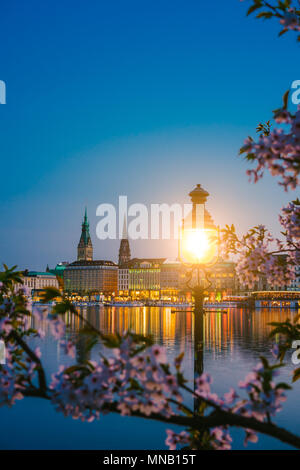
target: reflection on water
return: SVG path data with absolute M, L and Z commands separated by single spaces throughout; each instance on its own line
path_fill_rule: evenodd
M 191 337 L 192 333 L 193 314 L 190 310 L 181 312 L 176 314 L 171 312 L 171 308 L 147 307 L 99 307 L 81 307 L 81 312 L 84 317 L 100 330 L 106 333 L 112 333 L 130 330 L 140 334 L 146 335 L 153 334 L 155 341 L 172 342 L 178 343 L 187 336 Z M 68 318 L 72 327 L 77 330 L 82 326 L 82 322 L 77 318 L 72 319 Z
M 165 346 L 170 361 L 184 350 L 183 371 L 189 380 L 193 379 L 195 370 L 199 372 L 203 369 L 214 377 L 213 390 L 221 394 L 229 390 L 230 386 L 235 386 L 258 361 L 261 354 L 269 356 L 270 342 L 268 338 L 270 330 L 269 322 L 276 321 L 283 321 L 288 317 L 293 317 L 297 312 L 277 309 L 265 309 L 254 311 L 235 309 L 228 310 L 227 314 L 216 311 L 206 313 L 203 323 L 203 329 L 196 328 L 196 343 L 203 340 L 203 355 L 200 349 L 194 357 L 194 315 L 191 310 L 172 313 L 171 308 L 141 307 L 81 307 L 81 313 L 85 318 L 104 333 L 112 333 L 130 330 L 145 335 L 151 334 L 156 342 Z M 96 423 L 82 423 L 61 416 L 54 412 L 50 405 L 38 400 L 29 399 L 21 401 L 13 410 L 0 409 L 0 432 L 6 417 L 10 421 L 4 435 L 1 431 L 0 448 L 60 448 L 147 449 L 164 448 L 164 425 L 136 419 L 109 415 Z M 56 370 L 59 362 L 66 363 L 70 360 L 65 358 L 48 330 L 45 339 L 40 345 L 48 377 Z M 299 387 L 297 382 L 293 390 L 289 394 L 289 398 L 277 422 L 297 433 L 300 416 L 297 405 Z M 70 326 L 68 334 L 77 336 L 83 322 L 77 318 L 67 316 L 66 321 Z M 259 448 L 288 448 L 262 436 L 259 443 Z M 79 334 L 77 345 L 77 359 L 82 361 L 85 337 Z M 30 417 L 30 434 L 24 436 L 19 422 Z M 241 431 L 233 432 L 234 438 L 234 448 L 243 448 Z M 283 372 L 283 379 L 290 381 L 290 374 L 292 367 L 289 357 Z M 98 344 L 92 352 L 92 357 L 96 358 L 103 345 Z M 46 325 L 38 325 L 43 329 Z

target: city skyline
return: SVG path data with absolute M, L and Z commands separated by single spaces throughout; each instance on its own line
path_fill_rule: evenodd
M 128 237 L 130 244 L 130 248 L 132 252 L 132 258 L 151 258 L 159 257 L 172 258 L 176 259 L 178 255 L 178 240 L 173 238 L 174 235 L 171 229 L 171 239 L 167 240 L 160 238 L 157 240 L 151 239 L 151 227 L 149 227 L 149 240 L 141 239 L 133 240 Z M 65 256 L 57 257 L 57 252 L 63 252 L 60 245 L 52 256 L 53 263 L 50 256 L 44 253 L 44 259 L 46 259 L 46 263 L 36 265 L 30 261 L 27 265 L 22 266 L 18 264 L 19 269 L 44 270 L 46 264 L 54 267 L 57 263 L 64 262 L 71 262 L 77 259 L 77 251 L 76 247 L 80 234 L 80 226 L 85 224 L 79 221 L 82 220 L 82 213 L 81 218 L 77 222 L 76 234 L 72 234 L 72 239 L 66 243 Z M 117 237 L 115 240 L 99 240 L 96 233 L 96 228 L 97 224 L 101 218 L 95 217 L 94 227 L 90 229 L 89 236 L 92 241 L 94 254 L 94 259 L 104 259 L 111 260 L 118 264 L 118 255 L 121 239 Z M 85 215 L 83 220 L 86 220 L 87 214 L 87 206 L 84 206 Z M 135 217 L 129 217 L 128 222 L 135 219 Z M 88 225 L 91 226 L 90 221 L 90 214 L 88 220 Z M 210 207 L 209 201 L 204 205 Z M 241 231 L 238 224 L 236 230 Z M 190 201 L 186 200 L 185 203 L 190 204 Z M 109 250 L 104 248 L 109 245 Z M 171 200 L 170 205 L 175 204 Z M 117 235 L 118 233 L 118 223 L 117 225 Z M 227 223 L 225 219 L 223 224 Z
M 115 204 L 120 194 L 127 194 L 129 203 L 188 203 L 187 192 L 199 180 L 211 194 L 208 207 L 217 224 L 234 223 L 242 233 L 252 226 L 264 223 L 278 236 L 280 229 L 276 214 L 294 195 L 286 193 L 268 175 L 256 185 L 249 185 L 245 172 L 247 165 L 236 156 L 247 135 L 254 135 L 257 122 L 271 118 L 271 110 L 281 105 L 282 96 L 297 76 L 297 66 L 294 59 L 298 45 L 292 36 L 286 35 L 272 47 L 279 27 L 272 23 L 258 23 L 245 16 L 247 6 L 239 3 L 230 5 L 219 2 L 205 6 L 205 13 L 199 2 L 192 1 L 183 10 L 181 2 L 175 2 L 170 10 L 167 4 L 152 2 L 148 9 L 134 0 L 125 5 L 117 1 L 119 14 L 115 16 L 115 6 L 91 1 L 89 9 L 82 5 L 72 10 L 70 1 L 53 9 L 32 0 L 25 7 L 20 0 L 2 7 L 7 20 L 0 33 L 3 44 L 1 78 L 7 86 L 7 103 L 0 106 L 2 172 L 11 176 L 2 180 L 0 210 L 3 222 L 0 232 L 1 261 L 24 268 L 40 269 L 64 260 L 75 260 L 78 231 L 84 207 L 88 206 L 91 232 L 96 258 L 117 260 L 118 242 L 96 240 L 96 207 L 103 202 Z M 134 242 L 134 256 L 174 256 L 178 245 L 163 241 L 141 241 Z M 285 66 L 278 69 L 278 58 L 285 56 Z M 268 62 L 260 51 L 261 43 L 268 52 Z M 230 14 L 231 24 L 229 30 L 225 19 Z M 260 71 L 258 76 L 252 69 L 254 64 Z M 271 82 L 269 72 L 277 70 Z M 214 18 L 214 27 L 206 18 Z

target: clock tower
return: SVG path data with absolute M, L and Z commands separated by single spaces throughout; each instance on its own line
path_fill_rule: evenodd
M 80 261 L 89 261 L 93 260 L 93 248 L 91 239 L 89 231 L 89 224 L 87 216 L 87 209 L 85 209 L 85 213 L 84 218 L 82 225 L 82 230 L 80 239 L 77 250 L 77 260 Z

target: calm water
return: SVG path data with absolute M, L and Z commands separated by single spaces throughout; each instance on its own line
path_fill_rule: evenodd
M 259 310 L 251 312 L 233 309 L 226 314 L 219 312 L 212 312 L 205 315 L 203 336 L 204 344 L 204 355 L 194 364 L 194 334 L 193 315 L 190 311 L 171 314 L 171 308 L 116 308 L 88 307 L 81 310 L 86 318 L 105 333 L 120 332 L 129 329 L 142 334 L 152 334 L 156 342 L 165 346 L 170 360 L 184 350 L 185 355 L 183 367 L 187 378 L 193 380 L 194 368 L 203 368 L 214 377 L 213 390 L 221 394 L 229 390 L 230 386 L 235 386 L 258 361 L 261 354 L 269 355 L 270 344 L 267 336 L 271 328 L 267 324 L 272 321 L 283 321 L 294 312 L 275 310 Z M 48 402 L 40 399 L 27 398 L 18 402 L 12 409 L 0 408 L 0 449 L 165 449 L 165 425 L 136 418 L 108 415 L 93 423 L 84 423 L 67 418 L 56 412 Z M 299 399 L 300 383 L 296 382 L 292 391 L 288 392 L 288 399 L 282 412 L 278 414 L 276 422 L 294 432 L 300 433 L 300 422 Z M 57 344 L 46 330 L 46 339 L 39 343 L 48 377 L 57 367 L 59 362 L 66 361 Z M 249 444 L 249 448 L 272 449 L 278 448 L 283 449 L 290 447 L 261 435 L 257 445 Z M 233 448 L 238 449 L 243 448 L 244 433 L 235 429 L 232 433 L 234 439 Z M 287 365 L 282 371 L 282 378 L 290 382 L 292 367 L 290 357 L 287 357 Z M 69 334 L 74 336 L 81 326 L 77 319 L 72 324 Z M 85 338 L 80 338 L 77 350 L 78 358 L 82 356 L 81 345 Z M 98 344 L 92 354 L 95 358 L 102 346 Z

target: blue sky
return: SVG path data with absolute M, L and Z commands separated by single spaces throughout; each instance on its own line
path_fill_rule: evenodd
M 42 269 L 63 260 L 74 261 L 80 233 L 84 206 L 88 207 L 95 257 L 117 259 L 118 242 L 96 240 L 96 207 L 103 202 L 115 203 L 120 195 L 127 194 L 129 203 L 188 202 L 187 193 L 199 182 L 211 193 L 207 206 L 218 224 L 235 223 L 241 232 L 255 224 L 264 223 L 278 233 L 277 213 L 281 206 L 295 196 L 284 192 L 269 176 L 257 185 L 249 185 L 245 171 L 247 166 L 237 155 L 245 137 L 254 133 L 257 123 L 272 117 L 271 110 L 281 105 L 281 96 L 299 76 L 299 46 L 293 33 L 278 39 L 279 25 L 275 22 L 263 22 L 244 16 L 249 2 L 229 1 L 202 2 L 194 0 L 126 0 L 54 1 L 12 0 L 1 6 L 0 29 L 1 56 L 0 77 L 7 84 L 7 104 L 0 107 L 1 202 L 0 261 L 34 269 Z M 133 256 L 176 256 L 175 244 L 139 241 L 131 244 Z

